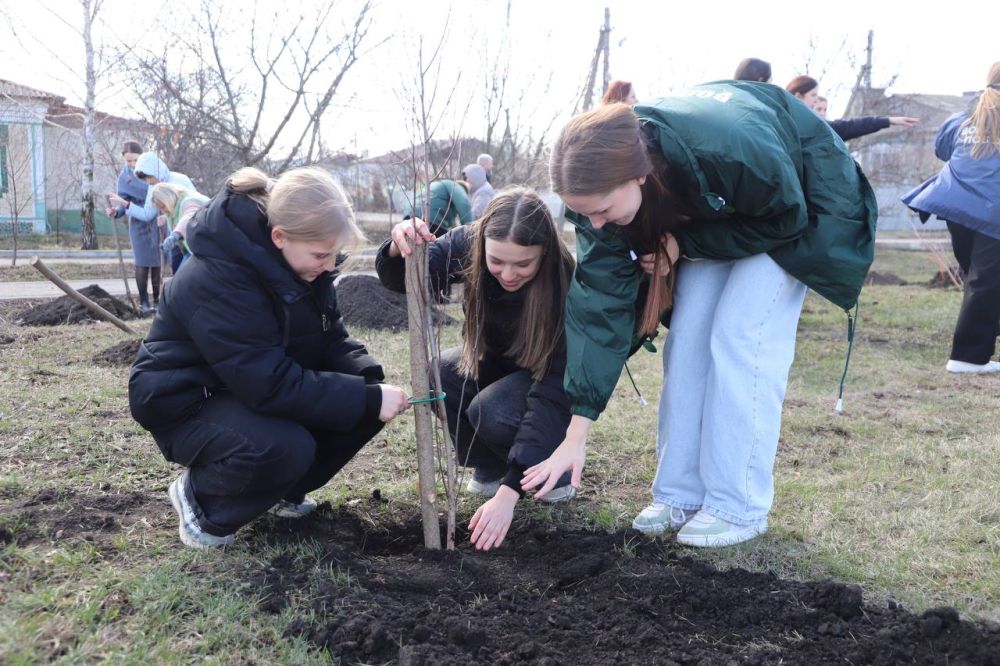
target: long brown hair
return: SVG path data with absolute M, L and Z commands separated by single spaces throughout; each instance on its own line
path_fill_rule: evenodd
M 550 163 L 550 178 L 553 190 L 560 195 L 607 195 L 630 180 L 646 177 L 642 187 L 643 202 L 632 223 L 628 224 L 629 234 L 646 251 L 655 253 L 653 276 L 657 276 L 664 265 L 669 269 L 667 280 L 652 278 L 639 329 L 642 334 L 651 334 L 657 329 L 661 313 L 671 306 L 674 283 L 674 267 L 663 245 L 663 234 L 677 230 L 680 223 L 683 206 L 670 180 L 669 168 L 666 161 L 656 155 L 657 149 L 650 150 L 644 142 L 638 119 L 630 106 L 622 103 L 602 106 L 574 117 L 563 129 L 553 147 Z
M 786 87 L 786 91 L 794 95 L 803 96 L 819 86 L 818 81 L 807 75 L 798 75 L 789 82 Z
M 524 188 L 510 188 L 502 191 L 492 199 L 483 215 L 474 225 L 471 260 L 465 279 L 466 318 L 460 370 L 467 376 L 477 380 L 479 361 L 483 358 L 486 311 L 486 287 L 491 276 L 487 264 L 485 244 L 487 239 L 514 243 L 524 247 L 541 246 L 542 254 L 538 271 L 533 279 L 522 288 L 524 299 L 519 328 L 507 354 L 519 367 L 529 369 L 536 382 L 542 380 L 548 371 L 552 354 L 561 343 L 564 335 L 564 304 L 574 266 L 574 260 L 561 240 L 547 207 L 534 191 Z
M 975 128 L 975 142 L 971 150 L 972 158 L 981 159 L 1000 152 L 1000 60 L 992 65 L 987 80 L 987 85 L 966 122 L 965 126 Z

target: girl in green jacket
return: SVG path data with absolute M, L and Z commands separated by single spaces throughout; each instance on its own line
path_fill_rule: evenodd
M 637 106 L 608 105 L 575 117 L 563 130 L 553 149 L 550 170 L 553 188 L 576 214 L 578 266 L 566 305 L 567 365 L 565 384 L 573 415 L 565 439 L 549 459 L 527 470 L 522 487 L 544 495 L 567 469 L 575 486 L 580 483 L 589 428 L 606 405 L 628 355 L 642 338 L 653 334 L 663 313 L 672 306 L 671 325 L 665 348 L 657 450 L 659 464 L 650 505 L 634 520 L 634 528 L 653 533 L 678 528 L 678 542 L 695 546 L 721 546 L 745 541 L 765 532 L 773 495 L 773 471 L 783 402 L 801 308 L 808 286 L 846 310 L 854 306 L 872 258 L 876 208 L 871 188 L 839 138 L 810 109 L 777 87 L 752 82 L 722 82 L 698 86 L 680 95 Z M 636 315 L 636 298 L 644 281 L 648 293 L 643 311 Z

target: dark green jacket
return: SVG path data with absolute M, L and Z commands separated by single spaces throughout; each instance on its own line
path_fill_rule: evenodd
M 696 214 L 691 224 L 677 234 L 683 256 L 690 258 L 735 259 L 766 252 L 791 275 L 846 311 L 855 305 L 873 256 L 878 204 L 863 173 L 829 125 L 784 90 L 770 84 L 726 81 L 699 85 L 679 95 L 635 106 L 645 132 L 659 147 L 675 174 L 679 176 Z M 577 270 L 568 296 L 566 322 L 568 355 L 565 387 L 575 413 L 595 420 L 606 406 L 634 341 L 636 300 L 642 275 L 621 226 L 594 230 L 587 218 L 570 214 L 577 229 Z
M 450 229 L 456 226 L 456 218 L 463 224 L 467 224 L 473 221 L 470 200 L 464 188 L 452 180 L 438 180 L 431 183 L 426 191 L 429 192 L 429 216 L 425 221 L 432 232 L 440 236 Z M 405 213 L 404 220 L 414 216 L 423 218 L 424 213 L 425 193 L 421 192 L 417 197 L 414 208 Z

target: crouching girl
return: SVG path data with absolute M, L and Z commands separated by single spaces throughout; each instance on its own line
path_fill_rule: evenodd
M 330 272 L 338 249 L 362 237 L 344 194 L 327 173 L 314 169 L 292 169 L 275 181 L 249 167 L 233 174 L 199 221 L 188 228 L 187 241 L 194 256 L 169 284 L 154 322 L 137 355 L 128 386 L 132 416 L 151 433 L 166 459 L 187 467 L 169 487 L 169 497 L 179 517 L 179 537 L 188 547 L 205 548 L 232 544 L 236 530 L 268 510 L 286 517 L 303 516 L 316 505 L 306 494 L 324 485 L 387 423 L 408 407 L 406 391 L 383 383 L 383 370 L 360 343 L 349 337 L 341 321 Z
M 459 463 L 474 469 L 468 490 L 490 498 L 477 510 L 470 523 L 471 541 L 480 550 L 501 546 L 511 523 L 525 469 L 548 458 L 563 438 L 570 417 L 568 400 L 562 387 L 566 359 L 563 326 L 564 303 L 574 263 L 560 239 L 546 206 L 534 192 L 520 188 L 501 192 L 490 203 L 482 218 L 471 225 L 455 228 L 437 240 L 422 220 L 398 224 L 376 257 L 376 268 L 383 285 L 398 292 L 405 289 L 403 257 L 411 254 L 413 243 L 433 243 L 429 248 L 429 271 L 432 290 L 441 290 L 449 284 L 464 281 L 466 318 L 462 346 L 442 352 L 441 373 L 447 419 Z M 549 501 L 566 501 L 576 492 L 565 476 L 545 498 Z

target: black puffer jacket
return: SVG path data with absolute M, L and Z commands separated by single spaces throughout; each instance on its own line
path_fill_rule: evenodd
M 348 337 L 338 310 L 332 276 L 326 272 L 310 284 L 297 277 L 271 240 L 266 218 L 252 199 L 223 189 L 189 225 L 187 241 L 195 255 L 167 285 L 155 319 L 133 365 L 129 383 L 129 400 L 133 417 L 148 430 L 168 428 L 195 415 L 209 394 L 227 390 L 253 411 L 294 421 L 309 429 L 353 430 L 366 414 L 377 415 L 381 405 L 381 391 L 375 384 L 384 379 L 383 370 L 359 342 Z
M 547 459 L 564 438 L 570 416 L 568 399 L 563 388 L 563 379 L 566 363 L 565 341 L 563 339 L 553 354 L 548 371 L 541 381 L 533 382 L 526 397 L 526 410 L 508 457 L 509 471 L 504 482 L 520 492 L 520 479 L 525 469 Z M 524 302 L 523 289 L 513 293 L 505 291 L 491 275 L 486 281 L 486 317 L 484 325 L 484 361 L 491 364 L 506 375 L 522 369 L 507 355 L 521 325 Z M 463 281 L 465 271 L 471 260 L 471 244 L 477 223 L 452 229 L 429 246 L 428 270 L 432 288 L 439 291 L 449 284 Z M 376 269 L 384 287 L 399 292 L 405 291 L 405 261 L 400 257 L 390 257 L 388 253 L 390 241 L 385 241 L 376 256 Z M 558 302 L 555 307 L 562 307 L 564 303 Z

